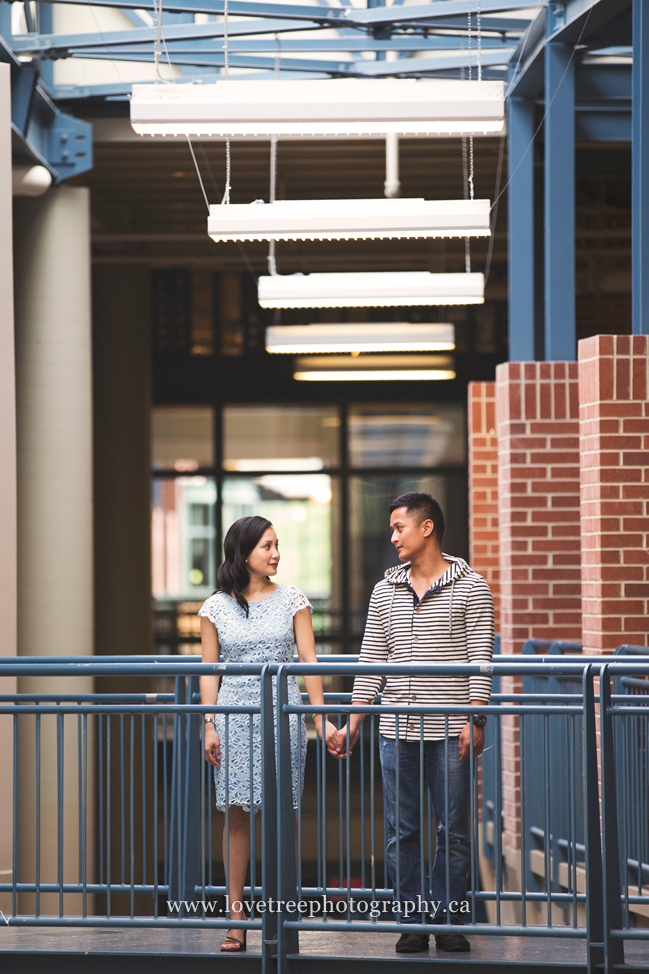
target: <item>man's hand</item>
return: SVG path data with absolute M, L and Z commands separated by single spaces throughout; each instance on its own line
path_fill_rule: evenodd
M 470 748 L 471 730 L 471 721 L 468 721 L 460 734 L 459 739 L 460 761 L 464 761 L 470 758 L 471 754 Z M 484 745 L 484 729 L 473 725 L 473 756 L 476 757 L 482 753 Z
M 333 723 L 325 718 L 324 726 L 325 743 L 328 751 L 334 758 L 339 759 L 343 756 L 340 743 L 339 732 Z M 316 729 L 319 735 L 322 736 L 322 723 L 316 725 Z M 344 752 L 344 745 L 342 749 Z
M 336 756 L 339 758 L 344 758 L 348 756 L 347 745 L 348 747 L 347 728 L 349 725 L 349 756 L 350 756 L 360 734 L 360 729 L 364 715 L 353 714 L 349 720 L 349 724 L 342 727 L 337 731 L 337 752 Z

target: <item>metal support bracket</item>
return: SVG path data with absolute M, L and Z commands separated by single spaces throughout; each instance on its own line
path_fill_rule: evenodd
M 40 79 L 40 67 L 33 62 L 23 63 L 16 57 L 6 40 L 0 36 L 0 61 L 10 64 L 11 70 L 12 131 L 14 138 L 14 151 L 43 166 L 51 173 L 54 182 L 58 183 L 92 169 L 93 163 L 92 136 L 92 125 L 72 116 L 61 113 L 54 103 Z

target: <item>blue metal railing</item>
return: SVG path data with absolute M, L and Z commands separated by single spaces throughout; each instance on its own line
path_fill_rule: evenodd
M 523 839 L 533 854 L 526 857 L 527 883 L 530 889 L 564 888 L 573 895 L 573 917 L 576 913 L 574 896 L 578 887 L 578 863 L 584 863 L 584 816 L 583 795 L 584 765 L 583 728 L 568 718 L 551 720 L 541 712 L 526 719 L 520 745 L 521 763 L 537 771 L 521 778 L 527 783 L 521 801 L 525 826 Z M 580 699 L 582 694 L 581 675 L 523 675 L 523 693 L 553 702 L 568 702 Z M 537 659 L 540 649 L 546 657 L 582 654 L 582 644 L 529 640 L 523 645 L 523 657 Z M 535 859 L 533 849 L 541 854 Z
M 284 971 L 298 948 L 299 931 L 402 931 L 401 918 L 376 907 L 393 899 L 383 854 L 385 832 L 377 735 L 379 711 L 416 719 L 422 735 L 424 715 L 440 714 L 447 728 L 445 748 L 449 749 L 448 721 L 464 708 L 451 706 L 353 707 L 348 693 L 326 694 L 323 707 L 288 705 L 287 678 L 317 672 L 349 678 L 360 672 L 379 674 L 382 669 L 345 657 L 328 657 L 318 665 L 244 666 L 141 657 L 131 662 L 101 659 L 0 660 L 0 675 L 57 676 L 172 677 L 173 694 L 21 694 L 0 696 L 0 713 L 12 715 L 14 731 L 14 849 L 11 881 L 0 883 L 0 891 L 13 897 L 11 925 L 179 926 L 236 927 L 261 931 L 263 969 Z M 623 937 L 645 937 L 649 931 L 632 927 L 635 906 L 646 906 L 647 856 L 649 661 L 630 652 L 605 659 L 579 658 L 571 644 L 569 659 L 559 651 L 519 658 L 497 657 L 490 669 L 498 692 L 501 675 L 523 677 L 522 694 L 494 694 L 490 706 L 482 707 L 494 745 L 482 761 L 482 801 L 492 820 L 496 889 L 481 888 L 478 860 L 478 777 L 474 760 L 470 760 L 470 861 L 466 933 L 580 938 L 586 942 L 590 965 L 619 962 Z M 226 894 L 224 866 L 217 852 L 217 825 L 210 771 L 203 760 L 203 712 L 255 715 L 261 723 L 263 794 L 260 816 L 250 816 L 251 870 L 245 893 L 249 919 L 235 922 L 211 905 Z M 289 720 L 293 714 L 323 712 L 342 722 L 352 713 L 368 713 L 354 757 L 337 763 L 327 756 L 323 743 L 311 744 L 316 794 L 306 793 L 294 817 Z M 517 727 L 521 751 L 521 871 L 527 881 L 512 889 L 502 868 L 502 762 L 500 724 L 504 716 Z M 259 707 L 217 708 L 196 703 L 200 674 L 250 674 L 261 679 Z M 422 893 L 427 896 L 436 842 L 448 842 L 448 835 L 437 831 L 420 765 L 420 865 Z M 485 673 L 479 666 L 393 666 L 394 672 L 435 675 Z M 601 670 L 602 812 L 600 833 L 596 680 Z M 502 923 L 501 908 L 506 903 L 518 905 L 520 924 Z M 531 837 L 536 837 L 542 868 L 530 875 Z M 483 923 L 483 904 L 495 907 L 495 922 Z M 260 913 L 259 903 L 272 899 L 285 905 Z M 307 904 L 305 917 L 285 904 Z M 408 930 L 431 930 L 414 923 Z
M 617 805 L 619 813 L 620 877 L 623 893 L 623 924 L 627 929 L 635 926 L 638 907 L 649 904 L 649 724 L 649 673 L 631 676 L 618 673 L 614 676 L 612 703 L 621 707 L 613 723 L 617 792 Z M 637 658 L 646 653 L 646 647 L 623 645 L 616 650 L 615 658 L 622 660 Z
M 482 762 L 482 834 L 484 855 L 496 870 L 502 869 L 502 759 L 499 726 L 497 721 L 487 721 L 485 728 L 485 738 Z M 497 674 L 492 680 L 492 692 L 494 696 L 500 694 L 500 678 Z M 495 638 L 493 657 L 500 657 L 500 635 Z

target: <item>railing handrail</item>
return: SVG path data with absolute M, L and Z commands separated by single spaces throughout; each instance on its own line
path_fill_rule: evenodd
M 490 704 L 470 707 L 470 713 L 559 716 L 577 717 L 576 727 L 583 729 L 585 841 L 583 845 L 587 894 L 578 893 L 575 879 L 573 893 L 549 893 L 551 903 L 591 901 L 605 916 L 589 915 L 589 927 L 526 927 L 524 932 L 542 936 L 586 937 L 589 951 L 619 938 L 618 893 L 615 878 L 620 856 L 612 835 L 617 826 L 612 721 L 618 713 L 647 715 L 647 708 L 633 694 L 623 701 L 611 691 L 609 676 L 649 675 L 649 650 L 601 657 L 558 655 L 497 657 L 490 664 L 370 664 L 351 657 L 322 657 L 315 663 L 236 664 L 230 663 L 207 664 L 183 657 L 113 659 L 107 663 L 105 658 L 0 658 L 0 674 L 73 676 L 176 676 L 176 694 L 97 694 L 88 701 L 88 694 L 17 694 L 0 696 L 0 714 L 98 714 L 100 728 L 103 715 L 141 714 L 144 720 L 159 715 L 174 716 L 173 761 L 170 778 L 177 790 L 170 805 L 169 848 L 169 877 L 152 888 L 180 901 L 200 890 L 212 892 L 221 888 L 197 883 L 195 837 L 201 829 L 200 810 L 205 804 L 205 774 L 199 773 L 203 755 L 196 746 L 202 732 L 199 715 L 207 712 L 261 714 L 265 730 L 261 737 L 264 751 L 262 820 L 265 848 L 271 850 L 263 867 L 272 870 L 262 879 L 265 893 L 277 891 L 279 899 L 295 887 L 290 856 L 295 854 L 289 715 L 315 713 L 339 714 L 372 713 L 376 720 L 382 715 L 467 714 L 467 704 L 354 705 L 350 699 L 326 702 L 322 705 L 288 704 L 287 677 L 312 674 L 369 675 L 401 674 L 566 677 L 578 682 L 579 692 L 549 694 L 546 703 L 539 693 L 498 694 Z M 201 674 L 260 676 L 261 702 L 257 707 L 194 704 Z M 287 957 L 297 929 L 323 929 L 320 925 L 281 914 L 264 920 L 263 950 Z M 599 675 L 603 687 L 600 712 L 602 731 L 602 828 L 607 830 L 604 839 L 604 880 L 602 866 L 594 681 Z M 23 884 L 1 884 L 1 890 L 52 892 L 50 883 Z M 553 860 L 551 821 L 548 816 L 545 835 L 546 880 Z M 468 932 L 522 934 L 523 928 L 498 925 L 489 930 L 470 924 Z M 367 930 L 365 922 L 328 922 L 328 929 Z M 60 890 L 91 892 L 103 884 L 67 884 Z M 190 926 L 224 926 L 225 922 L 185 917 Z M 323 884 L 326 894 L 344 891 L 347 897 L 356 896 L 337 879 L 334 887 Z M 262 921 L 246 921 L 240 925 L 259 930 Z M 178 921 L 158 918 L 159 926 L 171 926 Z M 495 794 L 498 824 L 501 793 Z M 273 702 L 273 683 L 277 683 L 277 707 Z M 644 900 L 627 893 L 627 903 Z M 109 883 L 110 891 L 128 885 Z M 386 932 L 394 926 L 381 922 L 381 929 Z M 121 925 L 115 916 L 105 925 Z M 146 925 L 131 917 L 127 924 Z M 131 883 L 128 890 L 140 892 L 140 887 Z M 497 859 L 503 852 L 497 839 Z

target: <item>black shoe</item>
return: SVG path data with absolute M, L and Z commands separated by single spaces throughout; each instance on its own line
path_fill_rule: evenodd
M 437 949 L 453 952 L 467 952 L 471 949 L 469 941 L 462 935 L 458 933 L 447 933 L 443 934 L 435 935 L 436 945 Z
M 395 946 L 396 952 L 403 953 L 420 953 L 429 950 L 429 934 L 414 933 L 403 933 L 400 937 Z

